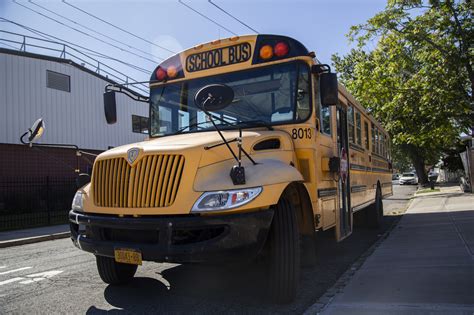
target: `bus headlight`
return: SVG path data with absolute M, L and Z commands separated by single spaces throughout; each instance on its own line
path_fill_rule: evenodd
M 224 210 L 235 208 L 243 205 L 248 203 L 257 197 L 262 191 L 262 187 L 256 187 L 254 188 L 247 188 L 243 189 L 222 191 L 210 192 L 206 192 L 197 200 L 192 209 L 191 212 L 202 212 Z
M 77 191 L 73 199 L 71 209 L 72 207 L 72 210 L 82 211 L 83 209 L 83 194 L 81 191 Z

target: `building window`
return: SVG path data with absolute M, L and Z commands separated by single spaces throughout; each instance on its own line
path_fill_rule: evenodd
M 144 117 L 136 115 L 132 115 L 132 130 L 135 134 L 136 133 L 148 134 L 148 127 L 149 121 L 147 117 Z
M 48 70 L 46 70 L 47 78 L 46 82 L 47 84 L 47 88 L 49 88 L 63 91 L 68 92 L 70 92 L 70 76 L 55 72 Z
M 364 138 L 365 142 L 365 147 L 368 151 L 369 149 L 369 130 L 368 123 L 366 122 L 364 122 L 365 140 Z
M 347 113 L 348 118 L 349 133 L 348 131 L 349 136 L 349 140 L 351 143 L 355 143 L 354 134 L 354 114 L 353 107 L 349 105 Z
M 356 122 L 356 128 L 357 144 L 360 146 L 362 146 L 362 140 L 361 123 L 361 116 L 359 112 L 356 112 L 355 116 Z

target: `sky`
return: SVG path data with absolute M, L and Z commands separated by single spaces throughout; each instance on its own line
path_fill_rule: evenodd
M 148 80 L 152 71 L 160 62 L 160 58 L 166 58 L 184 49 L 220 38 L 234 36 L 229 31 L 241 35 L 255 33 L 221 11 L 206 0 L 180 0 L 187 5 L 204 14 L 223 26 L 215 25 L 176 0 L 135 1 L 129 0 L 104 0 L 98 1 L 76 0 L 66 0 L 66 2 L 95 15 L 146 40 L 142 40 L 97 20 L 59 0 L 15 0 L 0 0 L 0 17 L 84 47 L 78 49 L 82 51 L 87 48 L 134 66 L 133 68 L 106 58 L 92 57 L 104 64 L 101 69 L 107 69 L 105 65 L 138 81 Z M 335 53 L 343 55 L 349 51 L 351 46 L 346 36 L 351 26 L 363 23 L 378 12 L 384 9 L 386 2 L 382 0 L 258 0 L 211 0 L 216 4 L 262 34 L 276 34 L 290 36 L 300 41 L 324 63 L 331 63 L 331 55 Z M 33 44 L 62 50 L 58 44 L 41 42 L 30 39 L 26 39 L 27 51 L 59 56 L 62 52 L 35 48 L 27 45 Z M 4 40 L 23 42 L 23 37 L 0 32 L 0 47 L 10 48 L 8 45 L 18 48 L 22 45 Z M 29 31 L 0 19 L 0 30 L 38 37 Z M 61 25 L 24 7 L 28 7 L 61 22 Z M 79 53 L 71 50 L 75 54 L 94 64 L 96 63 Z M 139 57 L 122 50 L 124 48 L 143 57 Z M 83 32 L 78 32 L 69 28 L 65 24 Z M 111 47 L 106 42 L 121 48 Z M 105 34 L 108 38 L 94 32 Z M 93 66 L 86 64 L 92 70 Z M 49 12 L 38 6 L 46 8 Z

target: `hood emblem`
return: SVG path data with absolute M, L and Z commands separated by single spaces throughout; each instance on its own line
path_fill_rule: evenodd
M 138 158 L 140 153 L 140 149 L 135 147 L 136 148 L 132 148 L 127 151 L 127 160 L 130 165 L 133 165 L 134 163 Z

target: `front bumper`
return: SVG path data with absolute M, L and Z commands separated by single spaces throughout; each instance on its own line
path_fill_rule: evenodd
M 403 185 L 404 184 L 416 184 L 417 182 L 417 181 L 413 179 L 414 180 L 401 180 L 400 179 L 399 184 Z
M 114 249 L 119 248 L 128 248 L 140 250 L 143 260 L 162 262 L 191 263 L 210 263 L 252 259 L 257 255 L 264 245 L 273 217 L 273 209 L 248 213 L 223 215 L 203 216 L 197 215 L 136 217 L 120 217 L 109 215 L 100 215 L 77 212 L 72 209 L 69 213 L 69 217 L 71 232 L 71 238 L 75 246 L 85 251 L 102 256 L 114 257 Z

